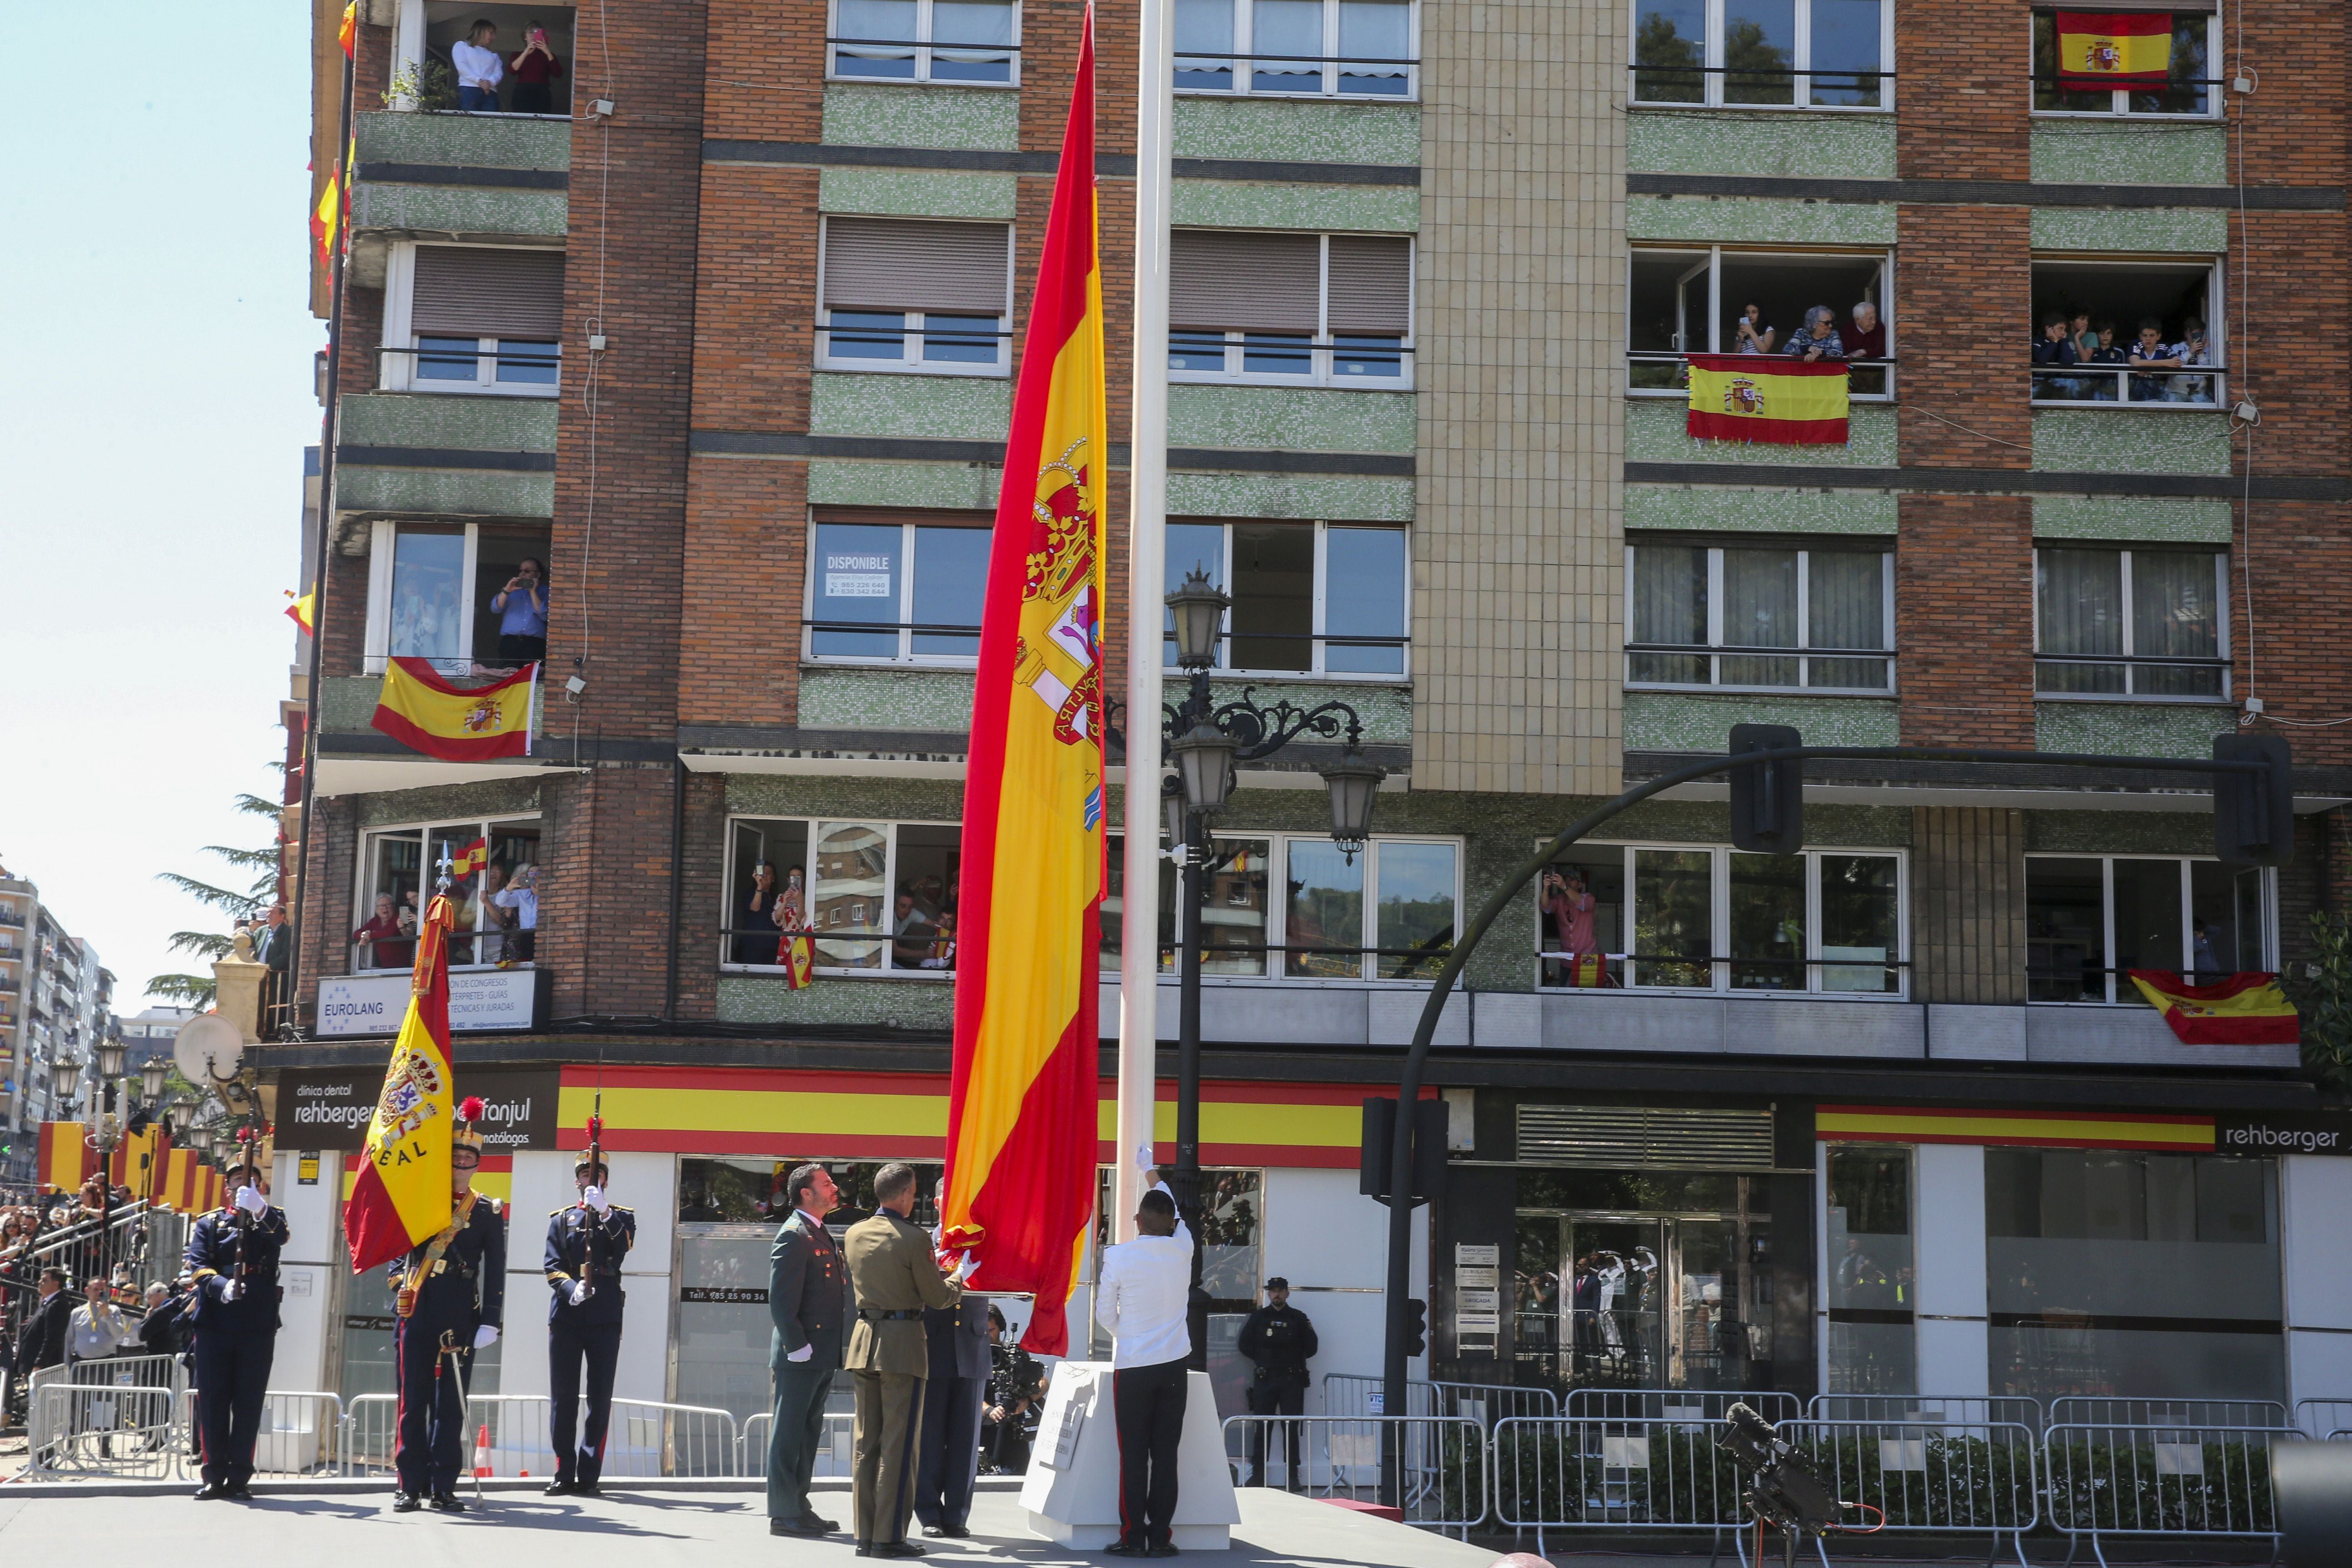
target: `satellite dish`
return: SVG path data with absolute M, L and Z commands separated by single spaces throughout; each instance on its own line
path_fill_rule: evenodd
M 234 1023 L 216 1014 L 202 1014 L 182 1025 L 174 1037 L 173 1060 L 181 1075 L 202 1089 L 235 1074 L 240 1066 L 244 1045 L 242 1031 Z

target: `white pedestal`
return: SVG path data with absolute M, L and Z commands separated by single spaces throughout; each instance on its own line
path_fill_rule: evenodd
M 1082 1551 L 1099 1551 L 1118 1539 L 1118 1452 L 1109 1363 L 1065 1361 L 1055 1368 L 1030 1464 L 1020 1498 L 1030 1529 L 1048 1540 Z M 1208 1374 L 1191 1372 L 1179 1459 L 1179 1495 L 1172 1531 L 1173 1543 L 1181 1551 L 1225 1551 L 1239 1513 Z M 1074 1411 L 1078 1424 L 1072 1449 L 1055 1465 L 1057 1439 Z

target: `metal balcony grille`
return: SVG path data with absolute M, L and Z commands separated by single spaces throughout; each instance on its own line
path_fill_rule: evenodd
M 1521 1105 L 1517 1112 L 1517 1159 L 1522 1163 L 1586 1168 L 1665 1167 L 1762 1171 L 1773 1168 L 1773 1114 L 1768 1110 L 1708 1110 L 1668 1108 Z

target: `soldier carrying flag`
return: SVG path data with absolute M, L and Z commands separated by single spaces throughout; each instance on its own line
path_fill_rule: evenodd
M 427 1499 L 438 1511 L 459 1512 L 465 1508 L 455 1494 L 460 1469 L 466 1417 L 465 1394 L 476 1352 L 495 1342 L 500 1331 L 506 1259 L 505 1226 L 496 1201 L 471 1191 L 482 1143 L 483 1101 L 470 1097 L 459 1107 L 451 1151 L 452 1214 L 443 1229 L 388 1268 L 388 1281 L 394 1293 L 398 1421 L 394 1457 L 400 1491 L 394 1511 L 415 1511 Z

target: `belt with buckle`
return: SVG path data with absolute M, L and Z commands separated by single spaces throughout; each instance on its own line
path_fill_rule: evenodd
M 860 1317 L 869 1321 L 919 1321 L 922 1315 L 922 1310 L 866 1310 L 860 1309 Z

